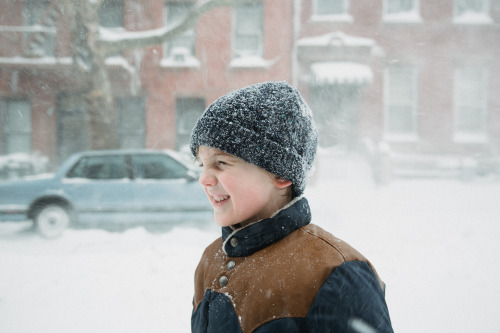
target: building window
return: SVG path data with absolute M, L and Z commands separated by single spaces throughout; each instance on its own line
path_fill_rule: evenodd
M 352 21 L 352 18 L 349 14 L 349 0 L 338 0 L 334 1 L 330 0 L 314 0 L 313 5 L 313 13 L 312 20 L 317 21 L 325 20 L 344 21 Z
M 458 141 L 482 141 L 487 139 L 488 95 L 488 70 L 484 67 L 475 67 L 471 66 L 456 69 L 454 79 L 454 112 L 455 116 L 454 129 L 454 139 Z
M 74 153 L 90 149 L 90 135 L 88 127 L 86 103 L 84 94 L 74 94 L 76 93 L 68 94 L 64 93 L 57 96 L 56 108 L 57 120 L 57 157 L 59 162 L 63 162 L 68 157 Z
M 489 24 L 493 23 L 493 22 L 489 14 L 490 8 L 490 0 L 455 0 L 454 5 L 454 11 L 455 13 L 454 22 L 458 24 Z
M 177 122 L 176 127 L 177 131 L 176 142 L 176 149 L 181 150 L 188 146 L 192 130 L 195 125 L 197 120 L 202 114 L 205 108 L 205 100 L 201 98 L 176 98 L 176 116 Z
M 56 27 L 57 20 L 54 19 L 54 13 L 58 12 L 54 10 L 50 11 L 50 1 L 46 0 L 26 0 L 24 3 L 24 11 L 23 13 L 25 25 L 32 28 L 27 31 L 24 37 L 26 47 L 26 51 L 29 56 L 53 56 L 55 53 Z
M 31 110 L 31 106 L 28 99 L 3 99 L 0 106 L 1 108 L 2 154 L 21 153 L 31 153 L 32 129 Z
M 233 58 L 263 57 L 263 9 L 262 2 L 258 2 L 246 5 L 236 6 L 234 10 L 234 17 Z
M 322 16 L 323 15 L 328 16 L 333 15 L 337 15 L 346 14 L 348 11 L 348 0 L 339 0 L 335 1 L 329 0 L 314 0 L 314 15 Z
M 385 76 L 385 134 L 389 140 L 413 140 L 417 139 L 417 126 L 416 122 L 417 104 L 417 72 L 415 68 L 410 66 L 402 66 L 398 67 L 391 67 L 386 69 Z
M 195 29 L 189 29 L 185 31 L 178 37 L 174 40 L 164 44 L 164 57 L 165 61 L 162 62 L 163 66 L 167 64 L 171 65 L 182 65 L 187 66 L 191 65 L 195 66 L 199 66 L 198 62 L 195 58 Z M 181 22 L 188 14 L 194 5 L 194 2 L 166 2 L 164 13 L 165 26 L 173 26 Z
M 384 0 L 384 22 L 401 23 L 410 23 L 421 22 L 421 19 L 419 11 L 419 0 Z
M 416 6 L 416 1 L 414 0 L 386 0 L 385 3 L 386 4 L 385 9 L 386 14 L 392 14 L 410 12 L 415 10 Z
M 145 102 L 143 97 L 125 97 L 123 98 L 116 98 L 117 126 L 118 135 L 121 149 L 145 148 Z
M 101 5 L 99 14 L 100 26 L 107 28 L 123 28 L 123 2 L 120 0 L 104 0 Z

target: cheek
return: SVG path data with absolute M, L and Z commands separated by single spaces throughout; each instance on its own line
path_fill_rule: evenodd
M 209 196 L 208 191 L 206 187 L 204 186 L 202 186 L 203 190 L 205 193 L 208 199 L 209 198 L 210 200 L 210 194 Z
M 245 170 L 245 172 L 231 173 L 232 174 L 227 173 L 219 178 L 220 183 L 231 197 L 233 202 L 239 207 L 243 208 L 243 207 L 247 208 L 256 205 L 260 206 L 264 203 L 268 202 L 270 199 L 273 187 L 272 180 L 265 174 L 256 173 L 251 171 Z
M 268 180 L 260 177 L 254 177 L 253 179 L 249 179 L 245 182 L 245 186 L 242 186 L 242 196 L 244 200 L 249 204 L 251 203 L 261 205 L 269 202 L 272 198 L 272 186 Z
M 245 204 L 251 190 L 248 185 L 249 184 L 235 182 L 231 182 L 225 188 L 227 192 L 231 197 L 231 200 L 239 206 Z

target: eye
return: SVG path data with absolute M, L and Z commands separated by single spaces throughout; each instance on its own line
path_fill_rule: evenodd
M 216 162 L 218 163 L 216 164 L 221 165 L 226 165 L 228 164 L 224 161 L 220 160 Z

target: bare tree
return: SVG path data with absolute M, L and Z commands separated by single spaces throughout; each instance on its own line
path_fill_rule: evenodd
M 193 26 L 202 15 L 217 7 L 241 5 L 255 2 L 260 0 L 207 0 L 198 2 L 181 22 L 175 25 L 147 31 L 127 32 L 117 32 L 100 28 L 99 11 L 104 0 L 51 0 L 51 10 L 64 12 L 65 16 L 69 23 L 72 36 L 72 54 L 73 62 L 78 71 L 78 76 L 84 89 L 86 102 L 91 145 L 91 149 L 106 149 L 117 148 L 119 144 L 117 135 L 115 114 L 113 108 L 113 98 L 111 90 L 111 85 L 105 61 L 108 56 L 128 50 L 149 47 L 171 41 Z

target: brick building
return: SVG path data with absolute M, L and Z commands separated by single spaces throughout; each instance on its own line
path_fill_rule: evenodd
M 315 0 L 302 2 L 300 35 L 298 42 L 299 81 L 304 92 L 308 91 L 309 101 L 325 129 L 323 133 L 325 144 L 343 144 L 353 146 L 369 142 L 376 146 L 382 141 L 396 155 L 417 153 L 436 166 L 440 156 L 455 156 L 451 163 L 463 163 L 466 158 L 472 158 L 477 163 L 490 164 L 496 157 L 497 164 L 500 151 L 500 98 L 498 94 L 500 73 L 500 1 L 486 1 L 450 0 L 442 1 L 420 0 L 340 1 L 332 2 Z
M 449 155 L 492 161 L 500 155 L 500 96 L 494 93 L 500 90 L 500 2 L 496 0 L 264 0 L 253 5 L 217 8 L 201 17 L 194 28 L 172 42 L 111 57 L 107 62 L 113 85 L 118 130 L 123 148 L 136 147 L 181 149 L 188 141 L 191 128 L 205 107 L 227 91 L 253 83 L 268 80 L 285 80 L 297 86 L 311 106 L 320 128 L 322 145 L 358 149 L 386 144 L 396 154 Z M 30 0 L 16 1 L 0 0 L 2 10 L 0 14 L 0 154 L 37 151 L 48 157 L 56 164 L 72 152 L 88 148 L 88 135 L 84 127 L 86 111 L 77 77 L 72 66 L 67 25 L 64 14 L 51 11 L 51 2 Z M 148 30 L 176 23 L 194 2 L 187 1 L 152 0 L 107 0 L 101 10 L 101 25 L 116 31 Z

